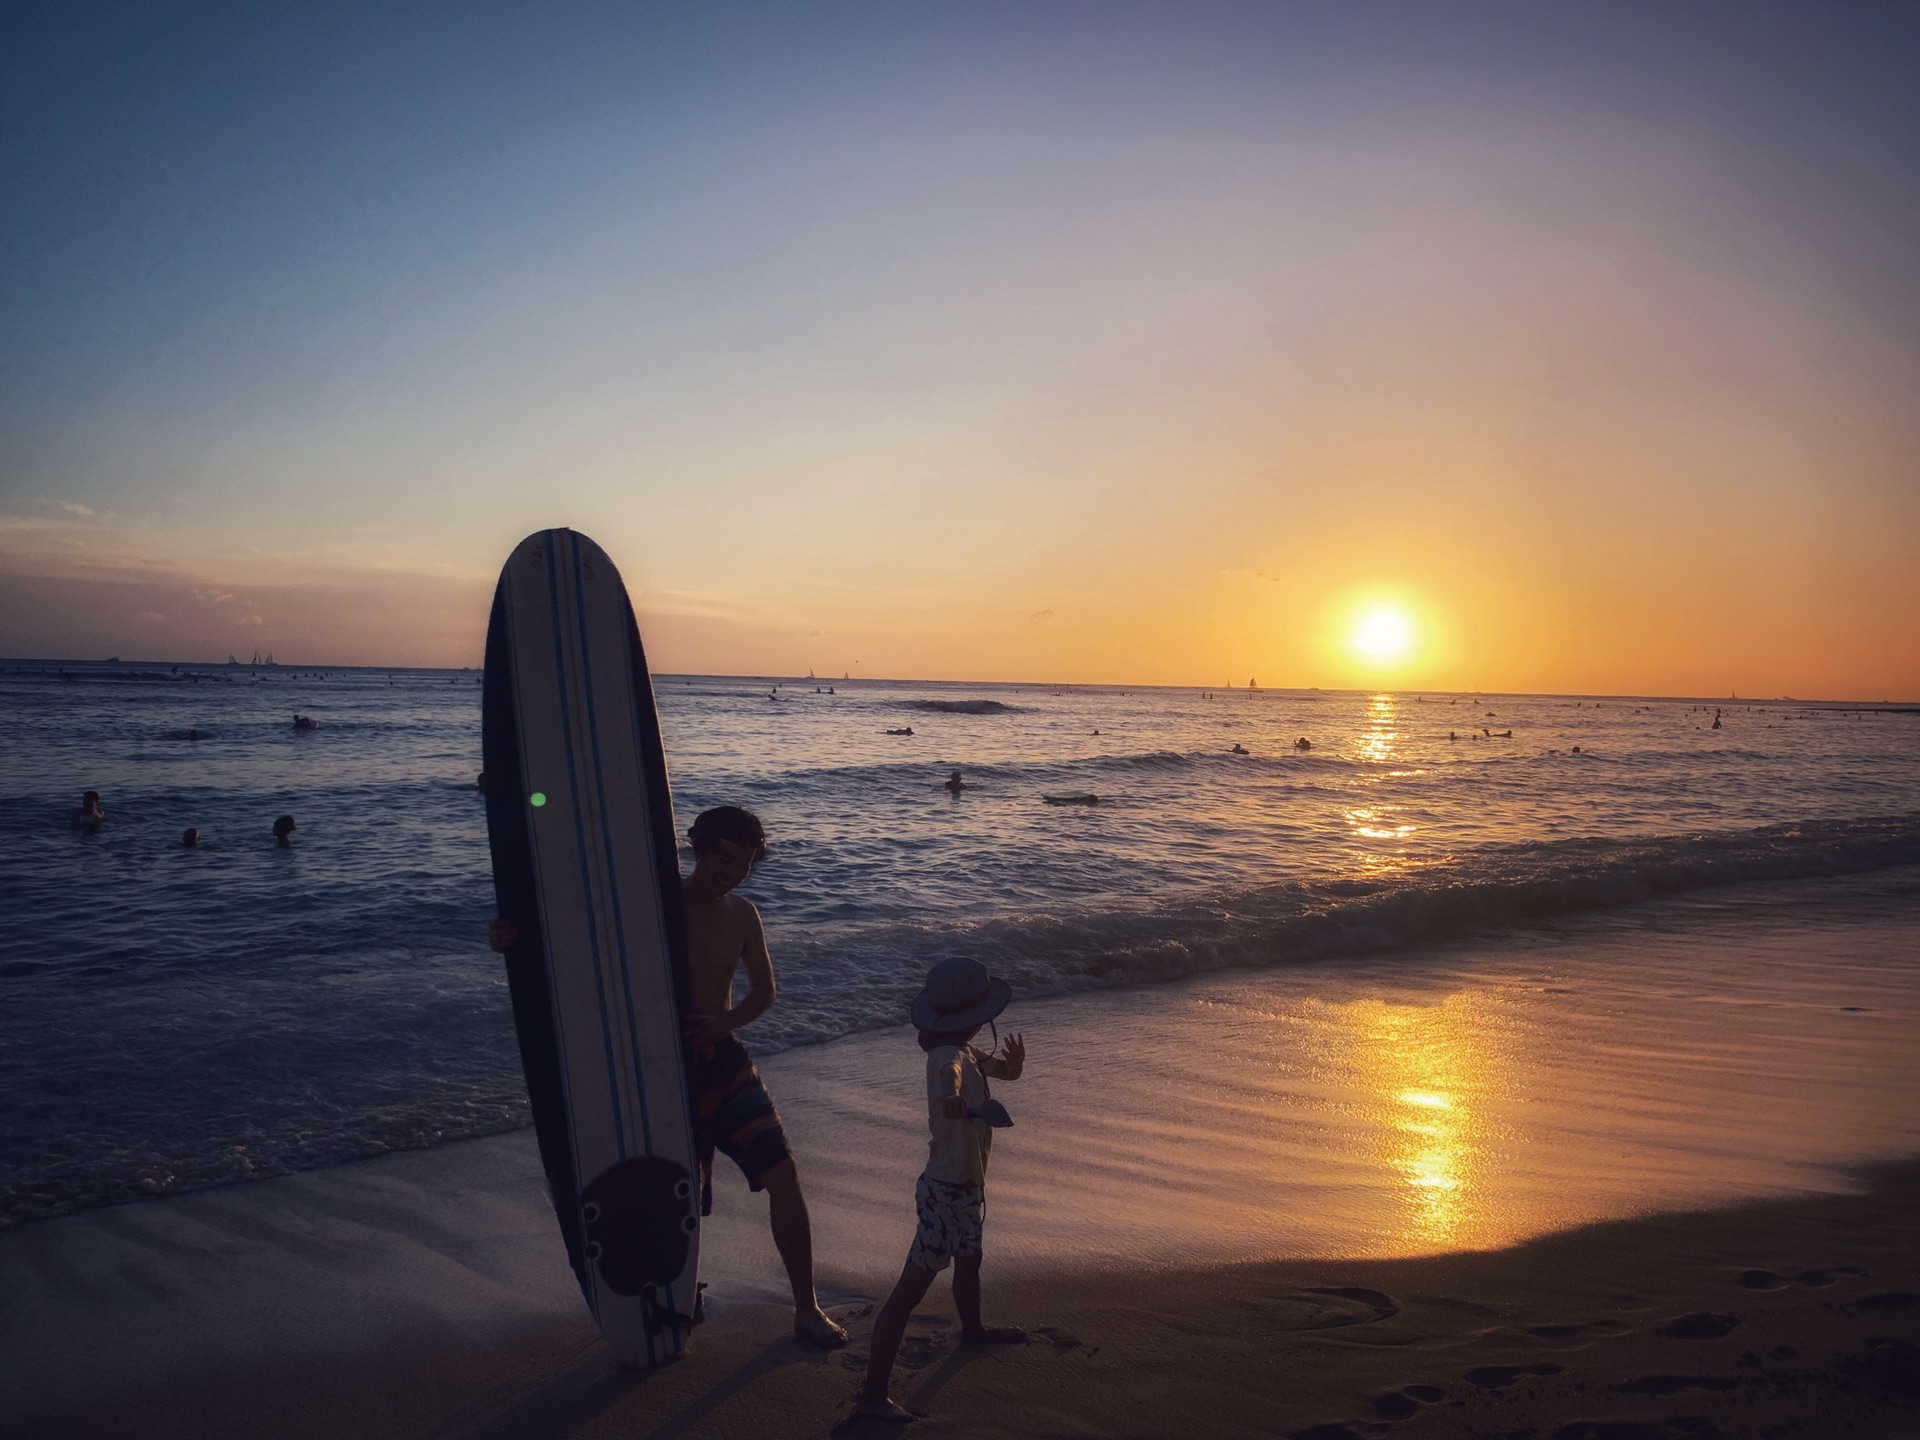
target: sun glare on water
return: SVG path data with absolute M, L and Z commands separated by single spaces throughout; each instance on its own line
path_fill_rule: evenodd
M 1350 635 L 1351 648 L 1360 658 L 1374 662 L 1387 662 L 1404 658 L 1412 648 L 1414 637 L 1413 625 L 1404 610 L 1391 606 L 1376 606 L 1365 611 L 1357 618 Z

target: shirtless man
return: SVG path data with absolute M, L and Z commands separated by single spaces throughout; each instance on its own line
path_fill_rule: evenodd
M 768 1192 L 771 1235 L 788 1272 L 795 1310 L 795 1335 L 830 1350 L 848 1344 L 848 1332 L 821 1312 L 814 1289 L 810 1218 L 780 1118 L 747 1051 L 734 1033 L 770 1009 L 777 991 L 762 924 L 754 904 L 733 892 L 766 851 L 763 827 L 755 815 L 737 807 L 723 806 L 700 813 L 689 832 L 696 867 L 684 883 L 692 1012 L 685 1017 L 690 1097 L 702 1171 L 703 1214 L 711 1210 L 711 1166 L 716 1148 L 735 1162 L 753 1190 Z M 734 975 L 744 967 L 749 990 L 737 1005 L 732 997 Z
M 702 1214 L 711 1212 L 711 1169 L 716 1149 L 735 1161 L 753 1191 L 767 1191 L 772 1238 L 788 1272 L 794 1303 L 796 1337 L 831 1350 L 848 1344 L 848 1332 L 821 1311 L 814 1288 L 810 1218 L 781 1120 L 743 1044 L 732 1033 L 764 1014 L 774 1003 L 776 988 L 760 916 L 750 901 L 731 893 L 765 854 L 764 827 L 752 813 L 729 805 L 701 813 L 688 833 L 697 863 L 683 884 L 690 963 L 691 1013 L 684 1016 L 689 1092 L 702 1180 Z M 503 953 L 517 941 L 516 928 L 497 918 L 490 926 L 491 947 Z M 749 991 L 737 1006 L 732 999 L 734 975 L 744 967 Z

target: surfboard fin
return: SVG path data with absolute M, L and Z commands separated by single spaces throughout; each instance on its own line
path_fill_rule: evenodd
M 654 1287 L 648 1286 L 643 1292 L 648 1305 L 647 1329 L 649 1334 L 657 1335 L 669 1329 L 690 1330 L 695 1323 L 694 1319 L 673 1309 L 662 1301 Z

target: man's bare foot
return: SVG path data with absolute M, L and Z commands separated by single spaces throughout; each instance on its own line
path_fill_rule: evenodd
M 1029 1337 L 1025 1331 L 1016 1327 L 987 1327 L 972 1331 L 962 1331 L 961 1343 L 978 1345 L 985 1344 L 1027 1344 Z
M 834 1350 L 845 1347 L 850 1341 L 849 1331 L 833 1321 L 816 1307 L 810 1314 L 796 1314 L 794 1333 L 797 1338 L 828 1350 Z
M 910 1423 L 924 1417 L 907 1409 L 889 1397 L 883 1397 L 877 1400 L 862 1398 L 858 1399 L 852 1408 L 852 1415 L 898 1423 Z

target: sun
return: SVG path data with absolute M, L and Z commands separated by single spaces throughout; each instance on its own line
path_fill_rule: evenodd
M 1405 658 L 1412 648 L 1415 636 L 1413 625 L 1405 610 L 1393 605 L 1375 605 L 1361 612 L 1356 618 L 1349 635 L 1350 648 L 1363 660 L 1378 663 L 1389 662 Z

